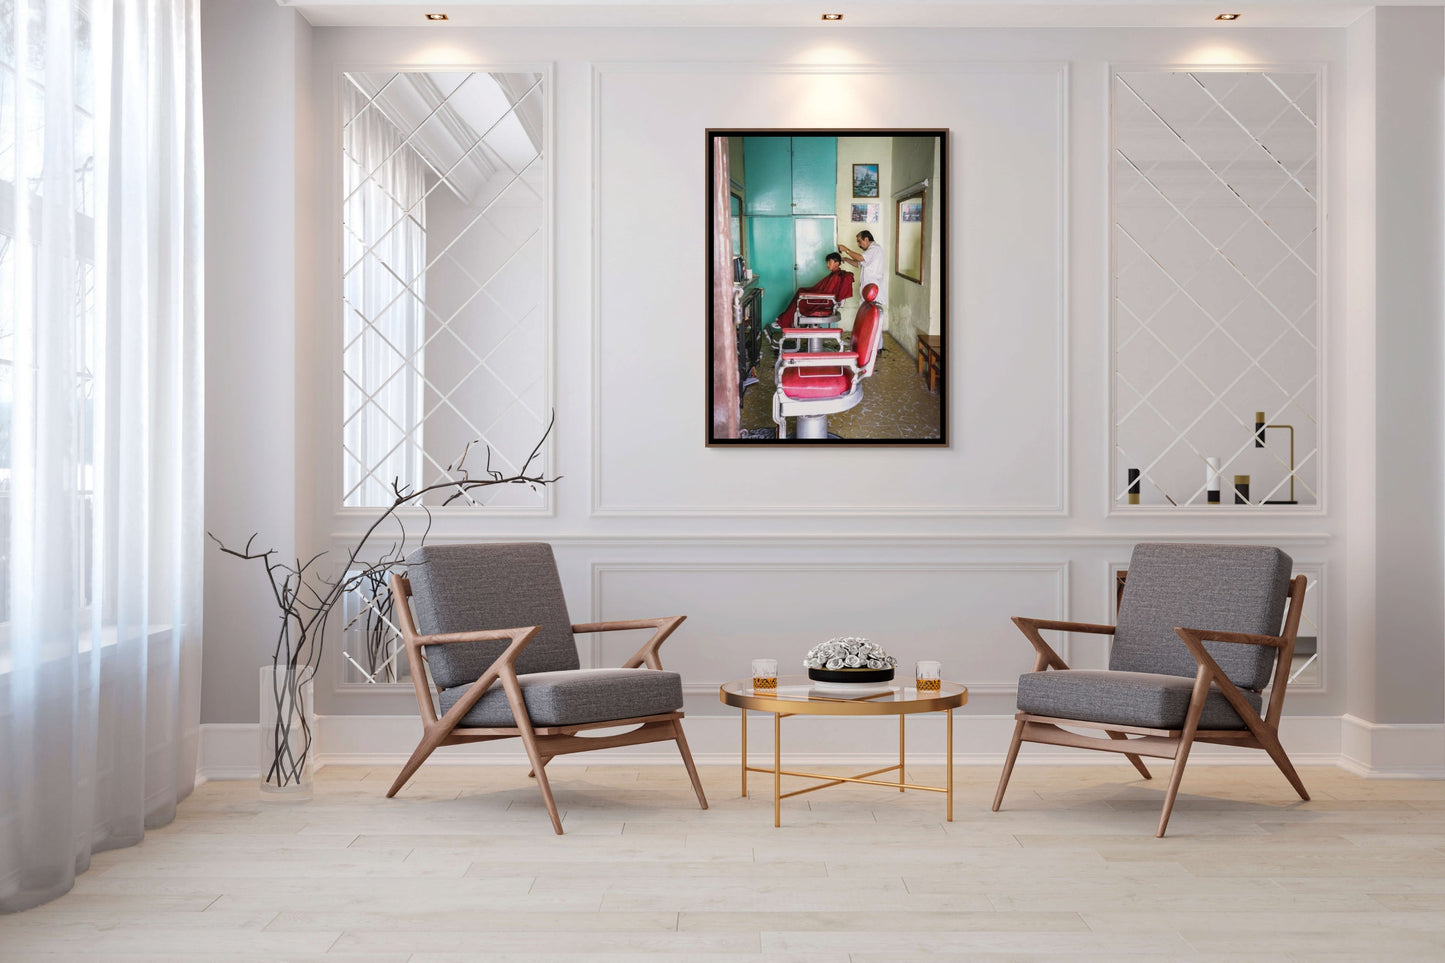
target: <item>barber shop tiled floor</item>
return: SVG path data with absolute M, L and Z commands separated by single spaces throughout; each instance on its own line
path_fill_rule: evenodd
M 1315 800 L 1302 804 L 1273 767 L 1190 766 L 1166 839 L 1153 837 L 1167 764 L 1146 784 L 1126 765 L 1019 765 L 1002 812 L 989 812 L 998 767 L 959 767 L 955 822 L 943 822 L 939 796 L 844 786 L 785 801 L 782 829 L 773 828 L 769 779 L 756 776 L 752 798 L 739 799 L 736 767 L 701 767 L 712 809 L 699 812 L 681 765 L 554 765 L 549 771 L 568 835 L 556 837 L 525 767 L 430 765 L 393 801 L 383 797 L 394 767 L 329 767 L 318 774 L 313 802 L 264 802 L 251 782 L 208 782 L 181 804 L 177 820 L 132 848 L 100 853 L 70 894 L 37 909 L 0 919 L 0 957 L 5 963 L 232 960 L 346 963 L 561 963 L 906 963 L 910 961 L 1439 960 L 1445 941 L 1445 782 L 1366 780 L 1329 766 L 1301 768 Z M 938 782 L 941 769 L 910 766 L 911 779 Z
M 918 373 L 916 359 L 900 347 L 889 334 L 884 334 L 883 351 L 872 375 L 863 382 L 863 401 L 848 411 L 830 415 L 828 421 L 829 432 L 846 439 L 924 439 L 940 437 L 940 391 L 929 392 L 923 376 Z M 765 341 L 758 369 L 759 382 L 746 389 L 741 415 L 741 427 L 745 429 L 770 429 L 775 427 L 772 417 L 776 353 Z M 796 420 L 788 419 L 788 437 L 796 432 Z

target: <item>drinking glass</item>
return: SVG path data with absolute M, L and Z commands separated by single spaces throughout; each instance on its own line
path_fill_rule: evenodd
M 752 663 L 752 686 L 754 690 L 776 691 L 777 687 L 777 659 L 755 659 Z
M 941 691 L 941 663 L 937 661 L 917 661 L 916 666 L 916 689 L 920 694 L 929 693 L 937 693 Z

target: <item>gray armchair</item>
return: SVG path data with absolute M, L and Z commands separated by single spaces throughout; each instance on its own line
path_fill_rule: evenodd
M 657 650 L 686 616 L 574 625 L 570 622 L 551 547 L 541 543 L 426 546 L 407 557 L 407 576 L 393 575 L 391 586 L 423 723 L 424 736 L 386 795 L 392 798 L 438 746 L 520 737 L 557 834 L 564 832 L 544 768 L 551 758 L 561 754 L 668 740 L 676 742 L 702 809 L 708 805 L 681 726 L 683 701 L 680 675 L 662 670 Z M 620 669 L 581 669 L 573 634 L 651 628 L 655 633 Z M 636 726 L 621 734 L 582 737 L 583 730 Z M 434 704 L 424 664 L 428 664 L 438 693 Z
M 1122 752 L 1146 779 L 1151 778 L 1141 756 L 1173 759 L 1174 764 L 1156 835 L 1164 836 L 1191 747 L 1196 741 L 1264 749 L 1304 801 L 1310 798 L 1280 743 L 1278 728 L 1307 581 L 1303 575 L 1291 578 L 1292 559 L 1282 551 L 1271 547 L 1194 544 L 1139 544 L 1119 588 L 1117 626 L 1013 618 L 1036 651 L 1034 670 L 1020 677 L 1015 730 L 992 809 L 999 810 L 1022 741 Z M 1108 670 L 1071 670 L 1043 638 L 1040 630 L 1114 635 Z M 1102 730 L 1107 737 L 1090 737 L 1060 727 Z M 1270 693 L 1267 709 L 1262 691 L 1269 685 Z

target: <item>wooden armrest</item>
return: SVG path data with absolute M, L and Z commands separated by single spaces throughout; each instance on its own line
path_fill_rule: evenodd
M 1098 634 L 1113 634 L 1117 628 L 1113 625 L 1027 618 L 1023 617 L 1014 617 L 1015 624 L 1027 623 L 1038 629 Z
M 457 633 L 415 637 L 417 645 L 442 644 L 453 642 L 486 641 L 509 638 L 514 641 L 489 666 L 480 677 L 468 685 L 467 690 L 440 720 L 441 730 L 450 732 L 476 704 L 490 687 L 502 678 L 515 680 L 515 663 L 522 650 L 528 645 L 539 631 L 539 627 L 533 626 L 524 628 Z M 424 681 L 414 678 L 419 700 L 423 695 Z M 431 714 L 435 718 L 434 709 Z
M 482 630 L 419 636 L 415 637 L 416 644 L 423 646 L 458 643 L 510 640 L 522 642 L 517 648 L 518 652 L 527 644 L 540 628 L 536 626 L 531 626 L 494 630 Z M 525 641 L 521 640 L 525 634 Z
M 1202 642 L 1223 642 L 1237 644 L 1246 644 L 1282 648 L 1287 641 L 1280 637 L 1247 633 L 1215 631 L 1176 627 L 1175 631 L 1183 637 L 1183 633 L 1188 633 L 1190 637 Z
M 656 630 L 637 652 L 622 664 L 621 668 L 636 668 L 646 664 L 650 669 L 661 670 L 662 666 L 656 651 L 686 618 L 686 615 L 662 618 L 631 620 L 619 620 L 595 623 L 574 624 L 571 629 L 575 633 L 605 632 L 651 628 Z
M 1044 671 L 1049 668 L 1065 671 L 1069 668 L 1065 662 L 1039 634 L 1040 628 L 1051 628 L 1088 624 L 1040 620 L 1022 617 L 1013 617 L 1012 620 L 1037 651 L 1033 671 Z
M 1259 725 L 1262 721 L 1258 711 L 1248 703 L 1236 684 L 1226 675 L 1202 644 L 1206 641 L 1218 641 L 1279 647 L 1285 640 L 1276 637 L 1244 633 L 1216 632 L 1176 627 L 1176 632 L 1194 657 L 1199 667 L 1195 694 L 1191 699 L 1191 705 L 1197 697 L 1201 699 L 1207 696 L 1207 689 L 1198 689 L 1198 682 L 1207 678 L 1222 694 L 1258 739 L 1260 735 Z

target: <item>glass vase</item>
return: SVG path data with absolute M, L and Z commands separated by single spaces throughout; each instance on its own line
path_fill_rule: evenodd
M 312 792 L 314 719 L 313 683 L 309 673 L 300 673 L 288 666 L 271 666 L 260 668 L 260 695 L 259 786 L 264 793 L 296 800 L 310 799 Z

